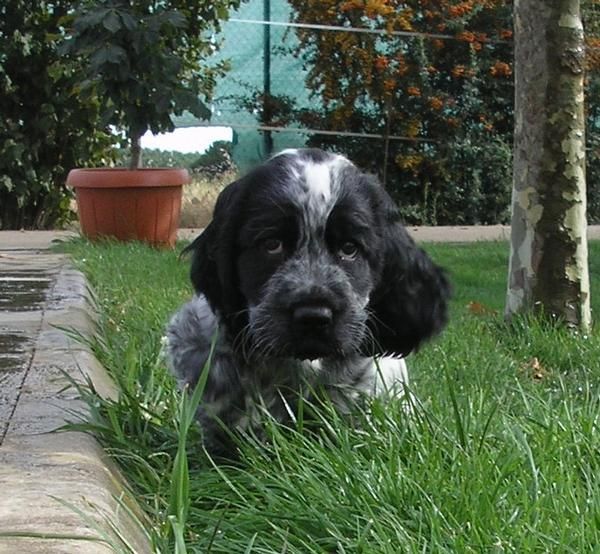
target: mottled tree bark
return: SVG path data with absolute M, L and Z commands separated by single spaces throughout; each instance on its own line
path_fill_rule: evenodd
M 507 316 L 526 311 L 539 311 L 562 320 L 569 326 L 585 329 L 591 325 L 586 222 L 584 102 L 583 82 L 584 72 L 584 45 L 579 0 L 515 0 L 515 121 L 511 248 L 506 309 Z

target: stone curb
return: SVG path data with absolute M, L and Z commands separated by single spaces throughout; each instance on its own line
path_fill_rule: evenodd
M 72 331 L 88 338 L 94 331 L 91 303 L 85 277 L 71 267 L 66 257 L 37 250 L 29 245 L 20 250 L 4 243 L 0 252 L 0 271 L 18 270 L 19 274 L 46 275 L 52 282 L 42 306 L 31 311 L 0 311 L 0 333 L 18 332 L 32 338 L 27 366 L 16 377 L 15 387 L 5 393 L 0 390 L 0 403 L 10 403 L 8 423 L 0 435 L 0 553 L 26 552 L 55 554 L 70 553 L 100 554 L 120 550 L 143 554 L 152 550 L 142 527 L 135 519 L 144 517 L 122 476 L 94 438 L 86 434 L 72 431 L 56 432 L 65 423 L 76 419 L 75 414 L 87 414 L 87 408 L 73 389 L 64 389 L 67 382 L 64 372 L 80 383 L 89 378 L 100 395 L 115 396 L 117 391 L 104 369 L 84 344 L 72 337 Z M 111 524 L 128 544 L 129 551 L 117 538 Z

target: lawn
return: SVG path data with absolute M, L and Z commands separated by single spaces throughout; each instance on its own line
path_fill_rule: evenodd
M 139 245 L 91 244 L 78 240 L 64 246 L 95 289 L 100 319 L 93 348 L 123 390 L 118 402 L 100 401 L 92 391 L 81 390 L 92 408 L 94 420 L 84 428 L 93 430 L 125 471 L 147 513 L 146 527 L 158 552 L 270 553 L 529 552 L 595 552 L 600 544 L 600 331 L 585 336 L 561 330 L 551 323 L 524 318 L 507 325 L 502 317 L 508 254 L 506 243 L 426 246 L 433 258 L 449 269 L 455 288 L 450 325 L 443 335 L 409 358 L 412 385 L 421 405 L 409 416 L 398 401 L 387 405 L 376 400 L 356 416 L 361 424 L 353 428 L 322 406 L 322 424 L 311 431 L 284 429 L 267 422 L 271 439 L 267 446 L 243 442 L 241 459 L 235 464 L 214 465 L 203 453 L 194 424 L 185 436 L 188 403 L 183 403 L 160 357 L 162 331 L 170 314 L 191 295 L 187 261 L 178 259 L 176 252 L 156 251 Z M 590 253 L 594 312 L 600 314 L 600 243 L 592 243 Z M 187 448 L 189 467 L 180 453 Z

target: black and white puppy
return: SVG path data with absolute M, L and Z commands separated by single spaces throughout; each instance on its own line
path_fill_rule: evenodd
M 264 409 L 283 421 L 292 414 L 299 397 L 314 389 L 324 390 L 342 410 L 361 393 L 373 395 L 400 390 L 407 379 L 404 357 L 442 329 L 447 319 L 447 301 L 451 290 L 445 274 L 412 240 L 402 225 L 396 206 L 374 177 L 361 172 L 347 158 L 315 149 L 285 150 L 223 190 L 217 201 L 212 222 L 188 248 L 193 254 L 191 277 L 197 295 L 174 315 L 167 329 L 167 358 L 181 385 L 195 385 L 208 357 L 213 336 L 219 334 L 199 416 L 208 450 L 226 450 L 226 429 L 249 429 Z

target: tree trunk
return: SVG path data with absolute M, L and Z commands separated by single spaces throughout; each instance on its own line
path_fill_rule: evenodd
M 585 52 L 579 0 L 515 0 L 515 122 L 511 246 L 506 309 L 507 316 L 526 311 L 538 311 L 564 321 L 568 326 L 586 329 L 591 325 L 586 213 L 584 97 L 583 85 Z
M 129 169 L 139 169 L 142 165 L 142 157 L 141 136 L 131 134 L 130 139 L 131 144 L 130 151 L 131 155 Z

